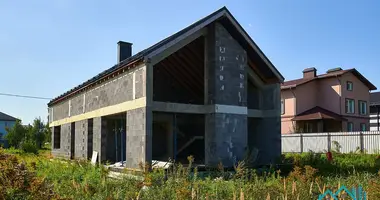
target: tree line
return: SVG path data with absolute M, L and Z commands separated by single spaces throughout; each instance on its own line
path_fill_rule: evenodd
M 9 146 L 15 148 L 24 150 L 25 152 L 36 153 L 38 152 L 38 149 L 42 149 L 45 143 L 51 143 L 51 130 L 48 125 L 48 124 L 43 122 L 40 118 L 35 118 L 32 124 L 22 125 L 21 120 L 16 120 L 14 126 L 6 128 L 7 133 L 4 137 L 8 142 Z

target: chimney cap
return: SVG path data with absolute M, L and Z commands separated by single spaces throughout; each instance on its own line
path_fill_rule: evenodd
M 343 69 L 341 67 L 337 67 L 335 68 L 330 69 L 326 72 L 328 73 L 337 72 L 337 71 L 341 71 Z
M 118 45 L 123 44 L 133 45 L 133 43 L 122 41 L 118 41 L 117 43 Z
M 303 70 L 303 73 L 308 72 L 316 71 L 318 70 L 314 67 L 309 67 L 311 68 L 307 68 Z

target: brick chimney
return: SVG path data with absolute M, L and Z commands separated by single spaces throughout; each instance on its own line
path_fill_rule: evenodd
M 303 77 L 304 79 L 308 79 L 316 77 L 316 75 L 317 69 L 313 67 L 309 68 L 307 68 L 303 70 Z
M 118 44 L 117 55 L 117 62 L 119 63 L 124 60 L 130 57 L 131 57 L 132 53 L 132 43 L 121 41 L 120 41 L 116 44 Z

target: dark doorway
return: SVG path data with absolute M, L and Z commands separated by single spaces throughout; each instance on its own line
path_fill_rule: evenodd
M 70 127 L 71 133 L 71 146 L 70 150 L 71 150 L 70 158 L 73 159 L 75 158 L 75 122 L 72 122 L 71 125 L 71 129 Z
M 91 160 L 93 151 L 93 119 L 88 119 L 88 130 L 87 147 L 87 158 Z
M 170 113 L 154 112 L 153 117 L 153 133 L 152 156 L 152 160 L 165 161 L 169 161 L 169 158 L 176 161 L 184 164 L 188 164 L 188 156 L 194 156 L 194 164 L 204 164 L 205 152 L 204 136 L 205 132 L 205 119 L 204 115 L 196 114 L 186 114 Z
M 107 116 L 106 115 L 105 120 L 107 120 L 107 125 L 106 146 L 107 147 L 106 154 L 106 160 L 110 162 L 110 163 L 114 163 L 124 161 L 126 160 L 126 114 L 124 111 L 124 113 L 113 115 Z

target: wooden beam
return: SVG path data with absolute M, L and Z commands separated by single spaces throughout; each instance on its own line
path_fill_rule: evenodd
M 179 68 L 178 69 L 178 70 L 182 70 L 187 71 L 187 73 L 192 80 L 195 80 L 195 84 L 199 86 L 199 88 L 202 88 L 203 86 L 203 77 L 199 76 L 196 72 L 197 71 L 196 67 L 194 67 L 190 64 L 184 59 L 180 59 L 179 57 L 179 53 L 175 53 L 173 56 L 173 60 L 179 64 L 180 65 L 184 65 Z M 178 65 L 177 67 L 179 67 Z
M 164 46 L 149 54 L 147 57 L 151 59 L 151 62 L 153 65 L 156 64 L 182 48 L 192 42 L 206 33 L 207 29 L 203 28 L 202 29 L 191 32 L 192 33 L 185 34 L 176 39 Z
M 181 59 L 182 60 L 189 65 L 193 67 L 192 68 L 196 74 L 196 75 L 202 79 L 204 79 L 203 70 L 203 63 L 202 61 L 198 62 L 197 63 L 197 59 L 193 58 L 194 59 L 189 59 L 189 58 L 186 53 L 186 51 L 181 51 L 177 53 L 179 54 L 178 55 Z M 194 60 L 196 62 L 191 62 L 190 60 Z
M 248 66 L 247 72 L 248 76 L 250 79 L 250 80 L 253 84 L 254 85 L 259 88 L 262 89 L 265 85 L 265 84 L 259 76 L 249 67 Z
M 263 82 L 266 82 L 266 77 L 262 74 L 258 68 L 253 62 L 251 59 L 248 59 L 248 63 L 247 63 L 250 68 L 251 66 L 251 70 L 252 68 L 253 70 L 260 78 Z
M 166 62 L 160 62 L 159 65 L 161 65 L 162 69 L 164 69 L 167 74 L 180 85 L 189 91 L 192 95 L 197 96 L 197 93 L 191 89 L 192 87 L 186 80 L 184 81 L 181 77 L 176 74 L 168 67 L 168 63 Z
M 180 67 L 181 64 L 178 64 L 178 61 L 174 59 L 170 59 L 164 60 L 173 67 L 170 69 L 176 73 L 174 74 L 178 74 L 182 76 L 183 77 L 189 77 L 188 74 L 193 74 L 188 70 L 191 70 L 184 67 Z M 197 84 L 192 84 L 191 79 L 192 78 L 184 78 L 178 81 L 185 81 L 197 91 L 196 93 L 196 95 L 198 91 L 202 91 Z M 196 96 L 199 97 L 199 95 Z

